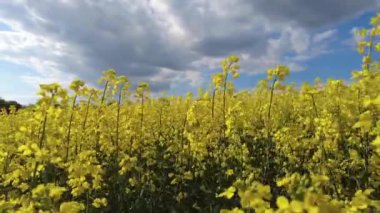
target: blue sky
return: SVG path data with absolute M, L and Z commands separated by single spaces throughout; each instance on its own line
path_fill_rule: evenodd
M 305 67 L 305 70 L 294 72 L 291 73 L 287 80 L 288 83 L 294 82 L 298 84 L 306 81 L 312 83 L 318 77 L 325 81 L 330 78 L 339 79 L 343 79 L 347 81 L 351 80 L 351 72 L 355 70 L 361 70 L 361 65 L 362 57 L 356 50 L 355 42 L 353 38 L 353 28 L 357 27 L 360 28 L 370 28 L 369 22 L 370 18 L 377 14 L 373 11 L 370 11 L 337 23 L 329 27 L 337 30 L 337 34 L 334 41 L 328 47 L 329 51 L 328 53 L 322 54 L 315 57 L 302 63 Z M 259 80 L 266 78 L 266 74 L 262 73 L 254 76 L 244 75 L 239 79 L 237 81 L 237 86 L 241 89 L 251 88 L 255 86 Z M 326 30 L 322 28 L 321 31 Z
M 217 71 L 220 60 L 231 53 L 241 56 L 241 74 L 235 85 L 240 89 L 253 88 L 260 79 L 264 78 L 267 69 L 281 63 L 289 66 L 292 72 L 287 82 L 313 81 L 317 77 L 326 78 L 338 78 L 349 80 L 352 70 L 360 69 L 361 57 L 356 53 L 353 30 L 358 27 L 368 27 L 369 20 L 378 11 L 380 4 L 379 0 L 348 1 L 332 0 L 311 1 L 307 0 L 286 0 L 270 4 L 263 0 L 212 0 L 208 1 L 198 0 L 181 1 L 169 0 L 118 0 L 106 1 L 58 0 L 54 2 L 46 0 L 36 1 L 0 1 L 0 97 L 10 100 L 15 100 L 24 104 L 30 104 L 35 102 L 39 84 L 44 83 L 58 82 L 66 86 L 76 78 L 84 79 L 90 86 L 96 86 L 97 79 L 101 76 L 101 71 L 110 68 L 115 68 L 119 74 L 127 75 L 134 84 L 140 81 L 150 82 L 153 92 L 165 90 L 170 94 L 183 94 L 187 91 L 196 91 L 199 86 L 207 87 L 210 81 L 210 76 Z

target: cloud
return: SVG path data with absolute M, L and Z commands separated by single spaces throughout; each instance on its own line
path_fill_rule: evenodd
M 350 37 L 343 40 L 341 42 L 346 48 L 355 49 L 355 51 L 357 47 L 357 43 L 364 40 L 365 38 L 356 32 L 362 28 L 356 27 L 352 27 L 350 31 Z
M 269 4 L 267 0 L 254 0 L 256 1 L 245 0 L 249 5 L 267 16 L 272 22 L 279 23 L 293 23 L 302 27 L 310 29 L 331 25 L 335 23 L 360 14 L 369 10 L 375 10 L 380 6 L 380 1 L 376 0 L 364 0 L 360 1 L 354 0 L 347 0 L 343 1 L 335 0 L 321 0 L 317 1 L 311 0 L 284 0 Z
M 27 32 L 18 31 L 0 31 L 0 58 L 14 63 L 23 65 L 34 69 L 37 75 L 33 76 L 22 76 L 25 80 L 32 83 L 36 86 L 39 86 L 35 83 L 48 82 L 60 82 L 67 85 L 70 81 L 74 79 L 74 74 L 61 72 L 62 64 L 59 64 L 60 59 L 66 54 L 64 46 L 58 42 L 55 42 L 47 38 L 35 35 Z
M 296 70 L 306 69 L 301 62 L 328 52 L 329 46 L 337 31 L 332 28 L 334 24 L 370 10 L 379 9 L 379 1 L 375 0 L 323 0 L 319 1 L 303 0 L 284 0 L 269 4 L 267 0 L 190 0 L 186 1 L 166 0 L 108 0 L 100 1 L 78 0 L 42 0 L 36 1 L 17 0 L 0 2 L 0 22 L 6 25 L 10 30 L 0 32 L 0 59 L 32 67 L 37 73 L 33 76 L 23 76 L 24 80 L 30 83 L 49 81 L 57 81 L 65 83 L 77 77 L 95 83 L 104 69 L 114 68 L 121 74 L 125 74 L 133 81 L 150 81 L 154 90 L 177 88 L 179 83 L 193 87 L 201 85 L 205 73 L 215 69 L 222 58 L 232 53 L 241 55 L 242 72 L 253 74 L 263 72 L 269 67 L 282 63 L 288 64 Z
M 314 34 L 313 41 L 313 42 L 318 43 L 320 43 L 336 35 L 337 31 L 338 30 L 332 29 L 334 30 L 329 30 L 319 33 L 315 35 Z

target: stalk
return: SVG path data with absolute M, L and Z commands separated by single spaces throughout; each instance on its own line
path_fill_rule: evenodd
M 367 57 L 368 57 L 370 58 L 372 54 L 373 45 L 374 41 L 374 36 L 372 32 L 370 34 L 370 41 Z M 371 59 L 366 65 L 366 69 L 369 71 Z
M 43 147 L 43 143 L 45 136 L 46 131 L 47 117 L 47 112 L 45 112 L 44 117 L 43 125 L 42 127 L 42 131 L 39 142 L 39 148 L 41 149 Z
M 100 149 L 100 133 L 98 129 L 99 129 L 99 122 L 100 124 L 99 120 L 96 127 L 97 132 L 97 136 L 95 148 L 96 152 L 99 153 Z M 106 81 L 102 96 L 101 101 L 98 112 L 98 117 L 99 115 L 100 111 L 105 99 L 105 94 L 106 94 L 109 82 L 110 81 Z
M 163 106 L 160 106 L 159 115 L 159 127 L 158 140 L 157 138 L 158 142 L 162 141 L 159 139 L 161 139 L 162 135 L 162 118 L 163 110 Z
M 316 117 L 318 117 L 318 111 L 315 101 L 314 95 L 313 94 L 309 94 L 312 100 L 313 107 L 314 111 Z
M 140 143 L 138 151 L 138 157 L 139 161 L 142 161 L 142 154 L 143 138 L 143 130 L 144 112 L 144 93 L 142 92 L 141 96 L 141 100 L 140 104 L 141 108 L 140 125 Z M 142 176 L 141 171 L 138 171 L 138 175 L 140 183 L 142 180 Z M 142 164 L 142 168 L 143 166 L 145 164 Z
M 39 148 L 41 149 L 43 146 L 43 142 L 45 137 L 46 131 L 47 119 L 48 113 L 46 109 L 44 116 L 44 120 L 43 123 L 41 136 L 39 142 Z M 49 103 L 49 107 L 51 106 L 53 98 L 54 98 L 55 94 L 54 93 L 51 95 L 51 99 Z
M 264 171 L 264 177 L 266 178 L 267 173 L 269 169 L 270 150 L 271 142 L 272 142 L 271 135 L 271 124 L 270 120 L 271 116 L 271 111 L 273 99 L 274 91 L 274 86 L 277 81 L 277 77 L 275 77 L 275 79 L 273 81 L 270 93 L 270 99 L 268 112 L 267 117 L 268 122 L 267 129 L 267 137 L 268 143 L 266 146 L 265 153 L 266 151 L 266 165 Z
M 141 100 L 140 104 L 141 108 L 140 125 L 140 138 L 141 136 L 140 140 L 142 140 L 143 136 L 143 128 L 144 112 L 144 95 L 142 92 Z
M 215 87 L 212 93 L 212 102 L 211 111 L 212 119 L 214 119 L 214 113 L 215 101 L 216 89 Z
M 105 96 L 109 82 L 110 81 L 106 81 L 105 86 L 103 90 L 101 102 L 102 105 L 105 99 Z
M 82 126 L 82 131 L 81 142 L 83 139 L 83 135 L 85 131 L 86 126 L 89 112 L 90 102 L 91 104 L 91 99 L 93 95 L 93 93 L 91 93 L 87 101 L 86 108 L 85 116 Z M 76 140 L 75 154 L 77 155 L 78 153 L 78 144 Z M 79 151 L 81 150 L 79 147 Z
M 227 113 L 225 113 L 226 105 L 226 89 L 227 85 L 228 71 L 225 76 L 224 82 L 223 93 L 223 115 L 224 123 L 226 118 L 225 114 Z
M 67 162 L 69 157 L 69 152 L 70 140 L 72 124 L 74 116 L 74 108 L 76 103 L 77 95 L 75 95 L 74 98 L 72 105 L 72 109 L 71 113 L 70 118 L 68 129 L 66 145 L 66 151 L 65 162 Z
M 45 137 L 46 131 L 47 119 L 48 115 L 48 111 L 46 110 L 44 115 L 44 119 L 43 123 L 41 136 L 39 142 L 39 148 L 42 149 L 43 147 L 43 142 Z M 33 173 L 32 178 L 32 185 L 34 185 L 36 180 L 37 169 L 40 163 L 36 162 Z M 52 93 L 50 101 L 48 106 L 50 107 L 52 103 L 52 101 L 55 95 L 56 94 Z
M 181 149 L 184 150 L 184 144 L 185 146 L 184 137 L 184 133 L 186 128 L 187 120 L 187 114 L 186 114 L 184 119 L 183 122 L 182 130 L 181 135 Z M 190 155 L 190 150 L 189 152 L 189 157 Z M 183 163 L 181 160 L 181 164 Z
M 357 94 L 358 111 L 359 115 L 362 113 L 361 106 L 361 92 L 360 87 L 358 87 Z
M 369 133 L 367 132 L 363 134 L 361 137 L 361 141 L 363 145 L 364 153 L 364 159 L 365 163 L 363 176 L 364 182 L 364 186 L 367 187 L 368 185 L 368 177 L 370 174 L 368 167 L 369 165 L 370 146 L 369 137 Z M 367 55 L 370 59 L 367 64 L 367 61 L 366 64 L 366 69 L 369 71 L 370 66 L 371 62 L 371 58 L 374 41 L 374 36 L 371 30 L 370 35 L 370 40 L 369 47 Z M 360 93 L 358 93 L 358 98 L 360 97 Z M 358 102 L 359 104 L 359 110 L 360 108 L 360 102 Z
M 274 86 L 277 81 L 277 76 L 273 81 L 270 94 L 270 99 L 268 112 L 267 116 L 268 122 L 269 125 L 270 123 L 271 111 L 273 98 L 274 90 Z M 268 129 L 268 132 L 270 132 L 269 130 L 271 129 Z
M 123 88 L 121 87 L 119 92 L 118 101 L 117 110 L 117 114 L 116 131 L 116 140 L 115 144 L 116 148 L 116 154 L 118 157 L 119 149 L 119 130 L 120 114 L 120 108 L 122 107 L 120 107 L 122 99 L 122 90 Z
M 226 122 L 226 95 L 227 85 L 228 73 L 232 65 L 232 63 L 230 63 L 227 69 L 227 71 L 225 75 L 224 81 L 223 84 L 224 82 L 223 91 L 223 138 L 225 138 Z

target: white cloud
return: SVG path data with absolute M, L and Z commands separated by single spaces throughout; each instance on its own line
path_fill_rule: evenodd
M 313 39 L 313 43 L 320 43 L 327 40 L 331 38 L 337 34 L 337 30 L 335 29 L 331 29 L 320 33 L 318 33 L 314 35 L 312 41 Z
M 184 48 L 186 48 L 186 43 L 188 46 L 192 38 L 188 31 L 183 27 L 180 19 L 173 14 L 172 9 L 173 8 L 170 8 L 168 4 L 168 0 L 150 0 L 149 3 L 149 8 L 152 12 L 152 18 L 156 20 L 161 27 L 163 33 L 167 31 L 169 39 L 173 42 L 175 42 L 184 45 Z
M 65 45 L 59 42 L 55 42 L 46 37 L 39 36 L 28 32 L 18 31 L 0 31 L 0 58 L 3 60 L 12 62 L 12 63 L 26 66 L 35 70 L 35 75 L 31 76 L 32 75 L 21 76 L 20 78 L 36 88 L 42 83 L 48 83 L 59 82 L 66 86 L 77 76 L 74 74 L 65 72 L 60 69 L 60 65 L 58 61 L 59 58 L 67 54 L 65 51 Z
M 350 31 L 351 37 L 346 39 L 342 41 L 342 44 L 348 47 L 348 48 L 355 49 L 357 47 L 357 43 L 363 40 L 364 38 L 356 33 L 360 28 L 356 27 L 352 27 Z

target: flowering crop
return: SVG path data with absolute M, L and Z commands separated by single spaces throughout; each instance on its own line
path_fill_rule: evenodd
M 41 85 L 40 98 L 35 106 L 20 110 L 0 111 L 0 212 L 60 212 L 64 213 L 87 212 L 311 212 L 371 212 L 380 211 L 380 72 L 378 62 L 372 60 L 375 51 L 380 51 L 380 43 L 376 40 L 380 34 L 380 14 L 371 20 L 373 28 L 359 31 L 363 39 L 358 45 L 358 50 L 363 56 L 362 70 L 353 72 L 352 83 L 331 79 L 324 83 L 317 79 L 314 84 L 304 84 L 299 88 L 283 83 L 289 73 L 289 68 L 283 65 L 268 70 L 268 78 L 260 82 L 255 90 L 236 92 L 231 78 L 239 77 L 239 57 L 230 55 L 221 64 L 222 70 L 213 76 L 209 90 L 201 89 L 198 95 L 151 97 L 148 83 L 141 83 L 135 90 L 131 90 L 128 77 L 118 75 L 114 69 L 106 70 L 100 82 L 104 87 L 100 90 L 87 87 L 84 81 L 75 80 L 67 90 L 58 84 Z

